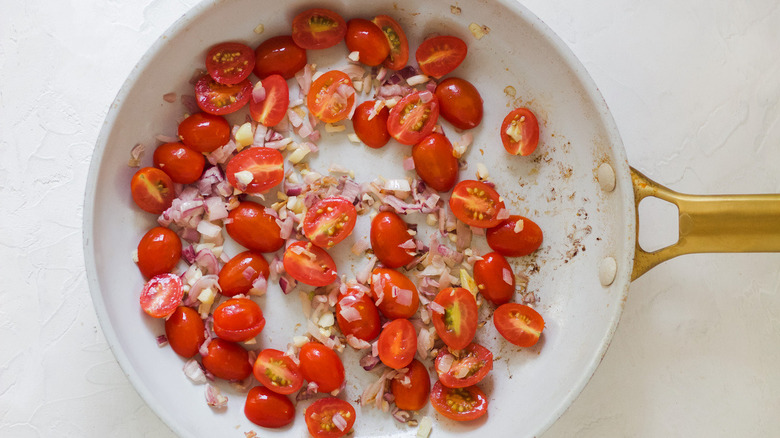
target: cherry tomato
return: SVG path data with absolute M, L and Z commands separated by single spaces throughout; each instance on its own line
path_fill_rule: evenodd
M 299 14 L 293 19 L 292 28 L 292 37 L 296 44 L 304 49 L 322 49 L 331 47 L 337 44 L 344 39 L 347 27 L 344 19 L 338 14 L 330 10 L 318 8 L 313 8 Z
M 351 80 L 345 73 L 337 70 L 331 70 L 318 77 L 313 83 L 307 96 L 307 106 L 310 112 L 320 120 L 326 123 L 333 123 L 347 118 L 355 102 L 355 94 Z
M 452 351 L 446 346 L 441 349 L 435 360 L 435 366 L 440 382 L 445 386 L 452 388 L 461 388 L 474 385 L 481 381 L 488 373 L 492 369 L 493 363 L 493 355 L 488 349 L 476 343 L 472 343 L 460 351 Z
M 273 127 L 280 123 L 286 115 L 289 104 L 289 90 L 286 80 L 280 75 L 275 74 L 267 76 L 261 83 L 265 90 L 265 98 L 257 103 L 254 97 L 250 98 L 250 114 L 253 120 L 267 127 Z
M 460 65 L 467 55 L 467 46 L 464 41 L 459 38 L 452 36 L 437 36 L 425 40 L 418 48 L 415 55 L 418 64 L 422 72 L 430 76 L 439 78 L 451 72 Z
M 451 77 L 445 79 L 438 84 L 435 90 L 435 94 L 439 101 L 441 116 L 457 128 L 462 130 L 471 129 L 479 125 L 483 116 L 483 101 L 477 89 L 469 82 L 459 78 Z
M 416 250 L 403 248 L 400 246 L 413 240 L 409 232 L 407 224 L 395 213 L 390 211 L 377 213 L 371 223 L 370 238 L 371 246 L 377 258 L 384 265 L 389 268 L 396 268 L 407 265 L 414 260 Z
M 413 146 L 432 132 L 438 119 L 439 111 L 439 106 L 437 98 L 428 91 L 423 92 L 415 92 L 408 95 L 401 99 L 390 111 L 387 124 L 390 135 L 400 143 Z
M 154 166 L 162 170 L 171 177 L 172 181 L 182 184 L 189 184 L 198 180 L 202 174 L 205 166 L 205 159 L 203 154 L 188 147 L 181 143 L 166 143 L 156 148 L 153 155 L 153 160 Z
M 300 369 L 301 373 L 305 379 L 318 385 L 318 392 L 329 393 L 340 388 L 344 381 L 345 374 L 343 364 L 337 354 L 331 349 L 319 343 L 309 342 L 301 347 L 299 355 Z
M 319 287 L 329 285 L 338 278 L 336 264 L 330 255 L 323 249 L 314 245 L 310 242 L 298 241 L 288 246 L 283 255 L 283 264 L 286 272 L 296 280 L 308 285 Z
M 507 257 L 518 257 L 530 254 L 539 248 L 543 240 L 543 235 L 542 231 L 536 223 L 529 219 L 518 215 L 513 215 L 496 226 L 487 230 L 486 235 L 488 245 L 495 251 Z
M 429 374 L 425 366 L 419 361 L 415 359 L 410 363 L 408 372 L 409 382 L 408 386 L 403 384 L 403 379 L 393 379 L 391 382 L 391 392 L 394 397 L 394 401 L 398 409 L 404 410 L 415 411 L 423 408 L 427 403 L 431 387 L 431 383 Z
M 145 278 L 150 278 L 156 275 L 167 273 L 172 271 L 179 261 L 182 250 L 181 240 L 175 232 L 167 228 L 161 227 L 154 227 L 145 234 L 140 241 L 137 248 L 138 265 L 139 269 Z
M 449 191 L 455 184 L 458 177 L 459 167 L 458 160 L 454 154 L 454 149 L 451 143 L 443 134 L 437 133 L 432 133 L 413 146 L 412 151 L 412 156 L 415 166 L 415 170 L 418 175 L 427 185 L 438 191 L 443 192 Z
M 240 294 L 248 294 L 252 288 L 255 281 L 261 276 L 267 280 L 270 273 L 268 263 L 262 255 L 254 253 L 250 251 L 245 251 L 235 256 L 226 263 L 221 269 L 218 275 L 219 279 L 218 281 L 222 295 L 228 296 L 232 296 Z
M 537 343 L 544 328 L 545 323 L 543 317 L 531 307 L 517 303 L 507 303 L 498 307 L 493 314 L 493 321 L 498 331 L 506 340 L 515 345 L 522 347 L 531 347 Z
M 475 298 L 466 288 L 446 288 L 439 292 L 434 301 L 445 309 L 443 313 L 433 312 L 431 318 L 437 333 L 447 346 L 457 350 L 465 348 L 475 337 L 478 320 L 478 309 Z
M 353 52 L 357 51 L 359 55 L 359 62 L 369 66 L 377 66 L 382 63 L 386 59 L 390 52 L 390 46 L 385 34 L 378 26 L 371 21 L 359 18 L 355 18 L 347 22 L 347 30 L 345 36 L 345 42 L 349 51 Z
M 395 319 L 386 325 L 382 330 L 378 339 L 378 351 L 380 360 L 386 365 L 395 369 L 400 369 L 409 365 L 414 358 L 417 348 L 417 334 L 411 322 L 406 319 Z
M 186 358 L 191 358 L 197 354 L 200 346 L 205 340 L 205 325 L 199 314 L 193 309 L 188 307 L 180 306 L 165 320 L 165 331 L 168 342 L 172 349 L 178 354 Z
M 253 50 L 245 44 L 234 42 L 226 42 L 215 45 L 208 51 L 205 62 L 206 68 L 210 76 L 216 81 L 221 84 L 231 85 L 240 83 L 249 77 L 255 64 L 255 54 Z
M 278 150 L 265 147 L 250 147 L 240 152 L 227 163 L 225 171 L 228 182 L 234 187 L 251 194 L 258 194 L 265 193 L 280 183 L 284 177 L 284 158 Z M 239 172 L 249 172 L 252 178 L 250 182 L 246 183 L 240 178 Z
M 509 113 L 505 118 L 501 126 L 501 137 L 504 147 L 508 153 L 515 155 L 527 156 L 534 152 L 537 147 L 539 138 L 539 125 L 536 116 L 528 108 L 517 108 Z
M 229 216 L 230 223 L 225 225 L 226 232 L 239 244 L 255 252 L 267 253 L 276 251 L 284 245 L 285 240 L 280 237 L 281 230 L 274 216 L 266 212 L 262 205 L 249 201 L 243 201 L 237 207 L 230 211 Z
M 430 395 L 431 405 L 440 413 L 446 417 L 456 421 L 467 421 L 476 419 L 486 414 L 488 406 L 488 401 L 484 392 L 475 386 L 463 388 L 449 388 L 445 386 L 438 380 L 434 385 Z
M 511 266 L 503 256 L 496 252 L 492 252 L 485 255 L 475 263 L 473 269 L 475 282 L 480 293 L 488 300 L 496 305 L 500 305 L 509 302 L 514 295 L 515 291 L 515 278 Z
M 269 388 L 261 386 L 256 386 L 249 391 L 245 402 L 244 412 L 246 417 L 253 423 L 265 428 L 279 428 L 288 425 L 293 421 L 295 413 L 295 408 L 293 404 L 287 396 L 273 392 Z
M 208 75 L 204 75 L 195 83 L 195 95 L 197 103 L 201 110 L 211 114 L 220 115 L 229 114 L 237 111 L 243 107 L 250 99 L 252 90 L 252 85 L 249 80 L 245 80 L 237 84 L 231 85 L 220 84 Z
M 303 378 L 297 364 L 288 356 L 281 351 L 273 349 L 266 349 L 261 351 L 254 363 L 253 372 L 254 376 L 262 385 L 276 393 L 283 394 L 290 394 L 299 390 L 303 384 Z
M 354 424 L 356 416 L 355 410 L 349 402 L 333 397 L 328 397 L 316 401 L 309 406 L 305 411 L 305 419 L 309 433 L 315 438 L 338 438 L 347 434 L 352 428 Z M 333 417 L 340 418 L 338 421 Z
M 173 182 L 169 176 L 161 170 L 153 167 L 145 167 L 137 171 L 134 175 L 131 181 L 131 191 L 132 197 L 135 202 L 142 210 L 155 214 L 160 214 L 170 207 L 175 197 Z
M 504 203 L 500 196 L 493 188 L 482 182 L 473 180 L 466 180 L 458 183 L 453 190 L 449 203 L 450 208 L 455 216 L 460 220 L 468 225 L 480 228 L 491 228 L 501 223 L 501 220 L 496 218 L 500 211 L 505 208 Z
M 330 248 L 350 235 L 356 223 L 357 212 L 353 204 L 344 198 L 335 196 L 322 199 L 308 209 L 303 221 L 303 231 L 313 244 L 323 248 Z
M 182 287 L 182 282 L 179 276 L 174 274 L 168 273 L 154 276 L 146 283 L 140 296 L 140 303 L 143 310 L 149 315 L 155 318 L 162 318 L 166 317 L 174 312 L 181 302 L 184 294 Z
M 195 113 L 183 120 L 178 127 L 178 134 L 184 144 L 194 150 L 204 153 L 209 153 L 229 142 L 231 134 L 231 126 L 222 116 L 205 113 Z
M 255 51 L 255 61 L 254 72 L 259 78 L 263 79 L 271 75 L 277 74 L 286 79 L 290 79 L 307 64 L 307 55 L 305 50 L 296 44 L 291 36 L 287 35 L 281 35 L 269 39 L 260 44 Z
M 249 360 L 249 355 L 246 349 L 236 343 L 219 338 L 213 338 L 208 343 L 206 355 L 202 356 L 202 366 L 216 377 L 232 381 L 237 381 L 242 380 L 250 376 L 252 372 L 252 365 Z
M 387 122 L 389 115 L 389 109 L 384 106 L 377 112 L 374 111 L 375 105 L 375 101 L 366 101 L 358 105 L 352 118 L 353 127 L 357 136 L 363 143 L 372 148 L 380 148 L 387 144 L 390 138 L 390 135 L 387 129 Z
M 378 310 L 374 303 L 369 296 L 361 291 L 354 289 L 348 289 L 345 294 L 340 295 L 336 305 L 336 317 L 339 328 L 344 335 L 351 335 L 359 339 L 366 341 L 371 341 L 379 335 L 381 328 L 381 323 Z
M 214 333 L 221 338 L 233 342 L 244 342 L 252 339 L 260 333 L 265 325 L 265 321 L 262 310 L 257 303 L 247 298 L 231 298 L 218 306 L 213 312 L 213 323 Z
M 378 308 L 384 316 L 390 319 L 409 318 L 415 314 L 419 306 L 419 301 L 418 292 L 413 282 L 404 275 L 399 272 L 392 269 L 381 268 L 377 268 L 373 270 L 371 277 L 371 292 Z
M 393 70 L 400 70 L 408 63 L 409 53 L 409 48 L 407 38 L 401 26 L 393 19 L 386 15 L 379 15 L 372 20 L 383 32 L 388 42 L 390 50 L 389 56 L 385 60 L 383 64 L 386 67 Z

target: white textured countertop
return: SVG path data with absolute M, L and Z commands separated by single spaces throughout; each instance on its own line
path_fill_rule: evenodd
M 0 17 L 0 267 L 4 281 L 0 291 L 0 437 L 116 437 L 173 435 L 139 397 L 124 376 L 101 333 L 87 288 L 81 242 L 82 204 L 88 166 L 102 120 L 123 80 L 144 52 L 169 25 L 194 4 L 196 0 L 79 1 L 5 0 Z M 780 193 L 780 4 L 774 0 L 594 1 L 524 0 L 525 4 L 563 38 L 591 73 L 609 105 L 623 137 L 630 163 L 658 182 L 686 193 Z M 659 266 L 632 284 L 620 325 L 605 358 L 581 396 L 543 437 L 777 436 L 780 423 L 780 254 L 685 256 Z M 655 209 L 644 216 L 643 233 L 660 237 L 674 218 Z

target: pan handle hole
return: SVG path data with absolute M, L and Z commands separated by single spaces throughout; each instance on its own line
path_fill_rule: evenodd
M 641 200 L 638 207 L 639 223 L 638 241 L 641 248 L 647 252 L 653 252 L 674 244 L 678 242 L 679 236 L 679 210 L 677 206 L 669 202 L 650 196 Z

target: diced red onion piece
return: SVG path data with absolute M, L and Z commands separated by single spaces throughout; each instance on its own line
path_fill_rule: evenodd
M 339 314 L 348 322 L 352 322 L 356 321 L 361 320 L 361 316 L 358 310 L 351 306 L 342 306 Z
M 228 212 L 224 200 L 220 197 L 216 196 L 212 196 L 205 200 L 205 205 L 209 220 L 213 221 L 223 219 L 228 217 Z
M 191 287 L 183 303 L 186 306 L 193 306 L 198 302 L 197 298 L 203 290 L 209 287 L 213 288 L 215 290 L 219 290 L 218 279 L 217 275 L 212 274 L 210 275 L 205 275 L 199 278 Z
M 431 311 L 438 314 L 442 314 L 442 316 L 445 312 L 445 309 L 441 304 L 437 303 L 435 301 L 431 301 L 428 306 Z
M 433 93 L 427 90 L 420 92 L 419 95 L 420 100 L 422 103 L 426 103 L 430 102 L 433 98 L 434 97 Z
M 361 268 L 356 274 L 356 281 L 360 283 L 366 283 L 377 261 L 376 257 L 372 255 L 369 259 Z
M 404 170 L 408 170 L 407 171 L 415 169 L 414 159 L 410 156 L 411 157 L 406 157 L 403 161 L 403 166 Z
M 222 408 L 227 406 L 228 397 L 222 395 L 220 390 L 216 387 L 208 383 L 207 382 L 205 393 L 206 400 L 209 406 L 216 408 Z
M 255 103 L 262 102 L 266 97 L 266 91 L 263 85 L 262 86 L 262 81 L 259 80 L 254 86 L 252 92 L 252 98 Z
M 359 364 L 367 371 L 371 371 L 380 363 L 380 359 L 376 356 L 372 355 L 366 355 L 360 359 Z
M 436 368 L 437 373 L 441 375 L 447 373 L 451 368 L 454 362 L 455 358 L 452 354 L 447 353 L 441 357 L 441 359 L 437 365 Z
M 392 290 L 395 296 L 397 304 L 403 306 L 407 306 L 411 305 L 413 298 L 413 290 L 399 288 L 394 286 Z
M 348 345 L 357 350 L 366 349 L 371 348 L 371 344 L 365 340 L 359 339 L 353 335 L 346 335 L 347 343 Z
M 186 377 L 190 379 L 193 383 L 200 384 L 208 382 L 202 367 L 198 361 L 194 359 L 190 359 L 185 363 L 183 367 L 183 371 Z
M 163 142 L 164 143 L 175 143 L 181 141 L 178 137 L 161 134 L 155 136 L 155 138 L 159 141 Z

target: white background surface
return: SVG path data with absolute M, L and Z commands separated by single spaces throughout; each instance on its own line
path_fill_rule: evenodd
M 102 335 L 86 285 L 81 246 L 82 203 L 88 165 L 102 121 L 125 76 L 152 42 L 196 0 L 73 1 L 3 0 L 0 27 L 0 274 L 0 437 L 77 436 L 173 436 L 135 392 L 122 373 Z M 780 193 L 780 10 L 775 0 L 690 0 L 684 1 L 594 0 L 590 1 L 524 0 L 525 4 L 562 37 L 589 70 L 612 110 L 626 146 L 629 162 L 652 178 L 676 190 L 691 193 Z M 611 346 L 588 387 L 543 438 L 625 436 L 650 437 L 777 436 L 780 425 L 780 254 L 685 256 L 655 268 L 632 285 L 621 322 Z M 643 217 L 643 232 L 659 238 L 675 218 L 655 210 Z

